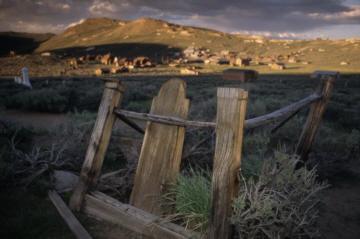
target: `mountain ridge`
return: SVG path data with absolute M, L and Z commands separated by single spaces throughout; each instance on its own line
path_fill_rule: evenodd
M 50 51 L 58 52 L 62 54 L 80 56 L 88 54 L 105 54 L 109 52 L 120 57 L 126 57 L 147 56 L 159 59 L 171 52 L 182 51 L 189 47 L 202 48 L 214 53 L 225 51 L 237 52 L 240 57 L 279 59 L 283 56 L 296 56 L 295 63 L 291 63 L 290 69 L 319 70 L 359 71 L 360 67 L 360 38 L 337 40 L 322 39 L 296 40 L 287 40 L 273 39 L 257 35 L 233 34 L 205 28 L 179 25 L 162 20 L 150 18 L 142 18 L 131 20 L 121 20 L 106 18 L 90 18 L 68 28 L 63 32 L 41 43 L 34 53 Z M 90 48 L 95 50 L 88 52 Z

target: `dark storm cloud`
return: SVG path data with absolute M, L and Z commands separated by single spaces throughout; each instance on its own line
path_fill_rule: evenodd
M 230 31 L 247 30 L 251 31 L 300 32 L 320 27 L 325 27 L 342 24 L 360 24 L 360 5 L 348 4 L 342 0 L 223 0 L 93 0 L 89 1 L 81 0 L 0 0 L 0 30 L 10 30 L 57 31 L 61 31 L 71 23 L 76 22 L 83 18 L 94 17 L 110 17 L 124 19 L 131 19 L 144 16 L 159 18 L 185 24 L 213 27 L 221 30 Z
M 270 31 L 301 31 L 325 25 L 350 22 L 354 18 L 333 19 L 332 21 L 322 18 L 322 14 L 340 14 L 344 12 L 352 12 L 352 7 L 344 5 L 344 1 L 334 0 L 254 0 L 250 1 L 246 0 L 224 0 L 220 1 L 210 0 L 199 0 L 195 1 L 191 0 L 174 1 L 152 0 L 136 0 L 131 2 L 139 6 L 145 6 L 150 7 L 173 14 L 179 14 L 185 16 L 192 17 L 189 22 L 198 22 L 204 25 L 214 26 L 218 25 L 233 31 L 239 29 L 245 30 Z M 360 23 L 360 14 L 356 20 L 356 23 Z M 320 14 L 316 18 L 314 14 Z

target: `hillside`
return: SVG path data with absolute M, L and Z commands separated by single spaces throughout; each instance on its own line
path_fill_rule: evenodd
M 213 43 L 218 41 L 226 36 L 228 42 L 233 44 L 237 42 L 238 38 L 231 35 L 211 30 L 177 25 L 163 21 L 149 18 L 142 18 L 131 21 L 124 21 L 102 18 L 99 19 L 88 19 L 78 25 L 68 28 L 61 34 L 42 44 L 37 50 L 39 52 L 57 49 L 73 47 L 85 47 L 89 46 L 128 43 L 164 44 L 169 46 L 185 48 L 193 43 L 199 46 L 200 42 L 203 47 L 217 47 L 222 48 L 227 46 L 218 45 Z
M 31 53 L 43 42 L 55 35 L 50 33 L 42 34 L 33 33 L 11 32 L 0 32 L 0 39 L 1 45 L 0 52 L 0 56 L 4 56 L 9 54 L 10 51 L 13 51 L 18 54 L 26 54 Z
M 96 46 L 97 51 L 104 52 L 110 51 L 116 54 L 123 54 L 126 56 L 129 51 L 136 55 L 140 54 L 144 51 L 148 52 L 152 50 L 152 55 L 160 54 L 169 49 L 173 49 L 182 50 L 189 46 L 201 47 L 209 49 L 214 52 L 224 50 L 236 51 L 241 55 L 250 57 L 287 55 L 296 52 L 302 62 L 310 62 L 305 66 L 302 64 L 293 66 L 293 71 L 305 68 L 309 71 L 313 69 L 333 70 L 337 70 L 349 72 L 358 72 L 360 68 L 360 61 L 358 57 L 360 54 L 360 39 L 336 40 L 278 40 L 255 36 L 225 33 L 209 29 L 178 25 L 159 20 L 148 18 L 142 18 L 131 21 L 126 21 L 103 18 L 88 19 L 79 24 L 67 29 L 62 33 L 42 43 L 36 51 L 39 52 L 57 50 L 79 50 L 83 53 L 84 49 L 91 46 Z M 345 62 L 348 64 L 340 65 L 341 62 Z

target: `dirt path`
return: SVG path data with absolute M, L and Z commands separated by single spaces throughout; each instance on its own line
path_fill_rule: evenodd
M 355 239 L 360 238 L 360 159 L 353 159 L 353 160 L 346 169 L 338 174 L 330 180 L 331 187 L 323 193 L 322 197 L 323 201 L 323 204 L 321 208 L 321 214 L 319 220 L 321 234 L 327 239 Z

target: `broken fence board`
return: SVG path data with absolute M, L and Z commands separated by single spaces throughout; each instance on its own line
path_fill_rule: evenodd
M 84 197 L 88 189 L 96 183 L 99 176 L 104 158 L 110 139 L 112 130 L 116 117 L 113 111 L 120 103 L 124 89 L 120 81 L 112 80 L 105 81 L 105 88 L 99 108 L 97 118 L 92 133 L 88 147 L 78 183 L 73 192 L 70 202 L 70 209 L 79 211 Z
M 134 184 L 130 200 L 130 204 L 136 207 L 157 215 L 162 215 L 162 210 L 160 204 L 161 196 L 167 189 L 169 185 L 175 183 L 180 169 L 185 132 L 184 127 L 148 122 L 139 159 L 135 177 Z M 178 79 L 171 79 L 163 84 L 158 94 L 153 100 L 150 113 L 154 114 L 181 118 L 186 120 L 189 107 L 189 101 L 186 97 L 186 83 Z
M 172 223 L 155 215 L 142 210 L 127 204 L 124 204 L 100 192 L 93 192 L 85 196 L 84 212 L 96 218 L 108 221 L 122 226 L 126 228 L 149 238 L 158 239 L 180 239 L 201 238 L 198 234 L 187 230 L 180 226 Z
M 76 218 L 71 211 L 66 205 L 65 203 L 56 191 L 50 191 L 49 190 L 48 195 L 50 199 L 70 229 L 78 239 L 89 239 L 93 238 L 90 235 L 84 228 Z

